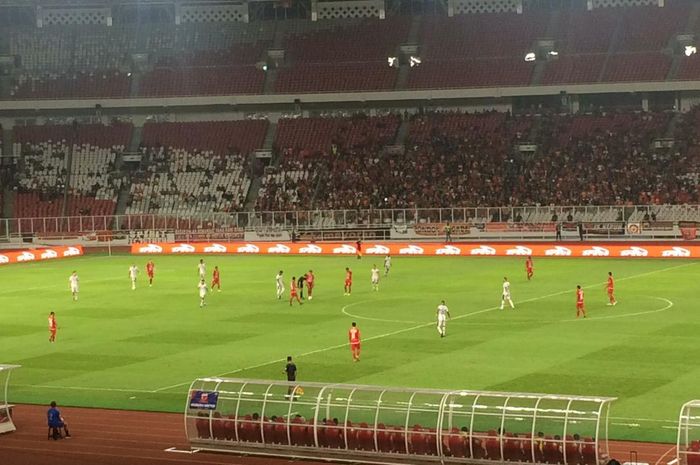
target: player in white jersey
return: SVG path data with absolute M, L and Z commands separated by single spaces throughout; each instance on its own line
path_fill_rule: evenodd
M 437 330 L 441 337 L 445 337 L 446 333 L 446 321 L 450 316 L 449 310 L 445 303 L 444 299 L 437 308 L 436 314 L 437 318 Z
M 384 262 L 384 272 L 385 277 L 388 276 L 391 266 L 391 256 L 387 254 L 385 257 Z
M 136 265 L 133 265 L 129 267 L 129 275 L 131 282 L 131 286 L 132 290 L 136 290 L 136 281 L 139 271 Z
M 378 291 L 379 289 L 379 280 L 380 276 L 379 275 L 380 273 L 375 263 L 371 271 L 371 281 L 372 287 L 374 291 Z
M 72 295 L 73 301 L 77 301 L 78 299 L 79 287 L 79 278 L 76 271 L 73 271 L 69 278 L 70 287 Z
M 510 284 L 507 278 L 508 277 L 504 277 L 502 288 L 502 301 L 500 307 L 501 310 L 504 309 L 505 302 L 507 301 L 512 309 L 515 308 L 511 298 L 510 288 Z
M 206 278 L 206 266 L 203 259 L 200 259 L 198 266 L 199 279 L 201 280 L 205 280 Z
M 281 301 L 282 295 L 283 295 L 285 290 L 283 280 L 283 272 L 281 269 L 276 276 L 276 287 L 277 299 Z
M 204 307 L 206 304 L 205 300 L 207 293 L 208 290 L 206 282 L 204 279 L 201 279 L 199 285 L 198 283 L 200 302 L 200 308 Z

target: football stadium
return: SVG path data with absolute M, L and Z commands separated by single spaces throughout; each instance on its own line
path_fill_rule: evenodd
M 172 465 L 195 464 L 281 465 L 286 463 L 611 465 L 700 465 L 700 309 L 696 300 L 700 285 L 700 85 L 700 1 L 685 0 L 0 0 L 0 465 Z

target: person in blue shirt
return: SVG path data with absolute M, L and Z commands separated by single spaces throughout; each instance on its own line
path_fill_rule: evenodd
M 58 409 L 55 401 L 51 401 L 50 408 L 47 412 L 47 420 L 49 428 L 57 428 L 60 433 L 60 428 L 63 428 L 65 433 L 66 439 L 71 437 L 66 424 Z M 54 439 L 58 439 L 55 436 Z

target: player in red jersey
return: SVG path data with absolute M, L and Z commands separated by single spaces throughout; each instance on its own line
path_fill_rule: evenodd
M 55 315 L 56 314 L 52 311 L 49 315 L 48 320 L 49 334 L 50 332 L 49 342 L 53 343 L 54 341 L 55 343 L 57 329 L 57 325 Z
M 312 295 L 315 281 L 315 277 L 312 270 L 309 270 L 307 274 L 306 272 L 305 278 L 306 276 L 306 282 L 308 297 L 309 300 L 312 300 L 313 296 Z
M 608 272 L 608 277 L 606 287 L 607 293 L 609 300 L 608 306 L 613 306 L 617 304 L 617 302 L 614 296 L 614 281 L 613 277 L 612 272 Z
M 525 263 L 526 267 L 527 279 L 530 280 L 534 276 L 533 265 L 532 257 L 528 256 Z
M 350 268 L 346 266 L 345 272 L 346 270 L 346 275 L 344 285 L 344 295 L 348 296 L 351 295 L 352 279 L 352 272 Z
M 211 289 L 213 290 L 216 285 L 219 293 L 220 291 L 221 293 L 220 279 L 220 275 L 219 271 L 218 266 L 215 266 L 213 272 L 213 276 L 212 280 Z
M 297 284 L 296 277 L 292 277 L 290 285 L 290 298 L 289 303 L 290 307 L 295 299 L 300 305 L 303 305 L 297 293 Z
M 146 265 L 146 270 L 149 281 L 149 287 L 151 287 L 153 283 L 155 266 L 152 260 L 149 260 Z
M 356 250 L 357 258 L 358 260 L 362 258 L 362 243 L 361 239 L 358 239 L 356 242 Z
M 581 314 L 586 319 L 586 314 L 584 306 L 584 292 L 580 285 L 577 285 L 576 296 L 576 311 L 577 309 L 576 318 L 578 318 Z
M 361 339 L 360 331 L 355 322 L 352 322 L 351 328 L 349 330 L 348 334 L 349 340 L 353 361 L 359 362 L 360 358 L 360 337 Z

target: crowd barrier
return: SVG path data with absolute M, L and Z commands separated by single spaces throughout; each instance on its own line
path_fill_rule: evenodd
M 59 247 L 43 248 L 4 252 L 0 253 L 0 265 L 49 260 L 66 258 L 76 256 L 81 256 L 84 252 L 82 246 L 61 246 Z
M 629 244 L 619 243 L 573 244 L 551 243 L 453 243 L 449 244 L 413 242 L 389 242 L 375 243 L 362 243 L 361 253 L 366 255 L 431 256 L 523 256 L 546 257 L 623 257 L 672 258 L 700 258 L 700 245 L 684 243 L 661 243 Z M 237 242 L 165 243 L 152 243 L 132 244 L 131 249 L 132 254 L 221 254 L 284 255 L 356 255 L 358 251 L 355 243 L 341 242 L 308 243 L 304 242 Z

